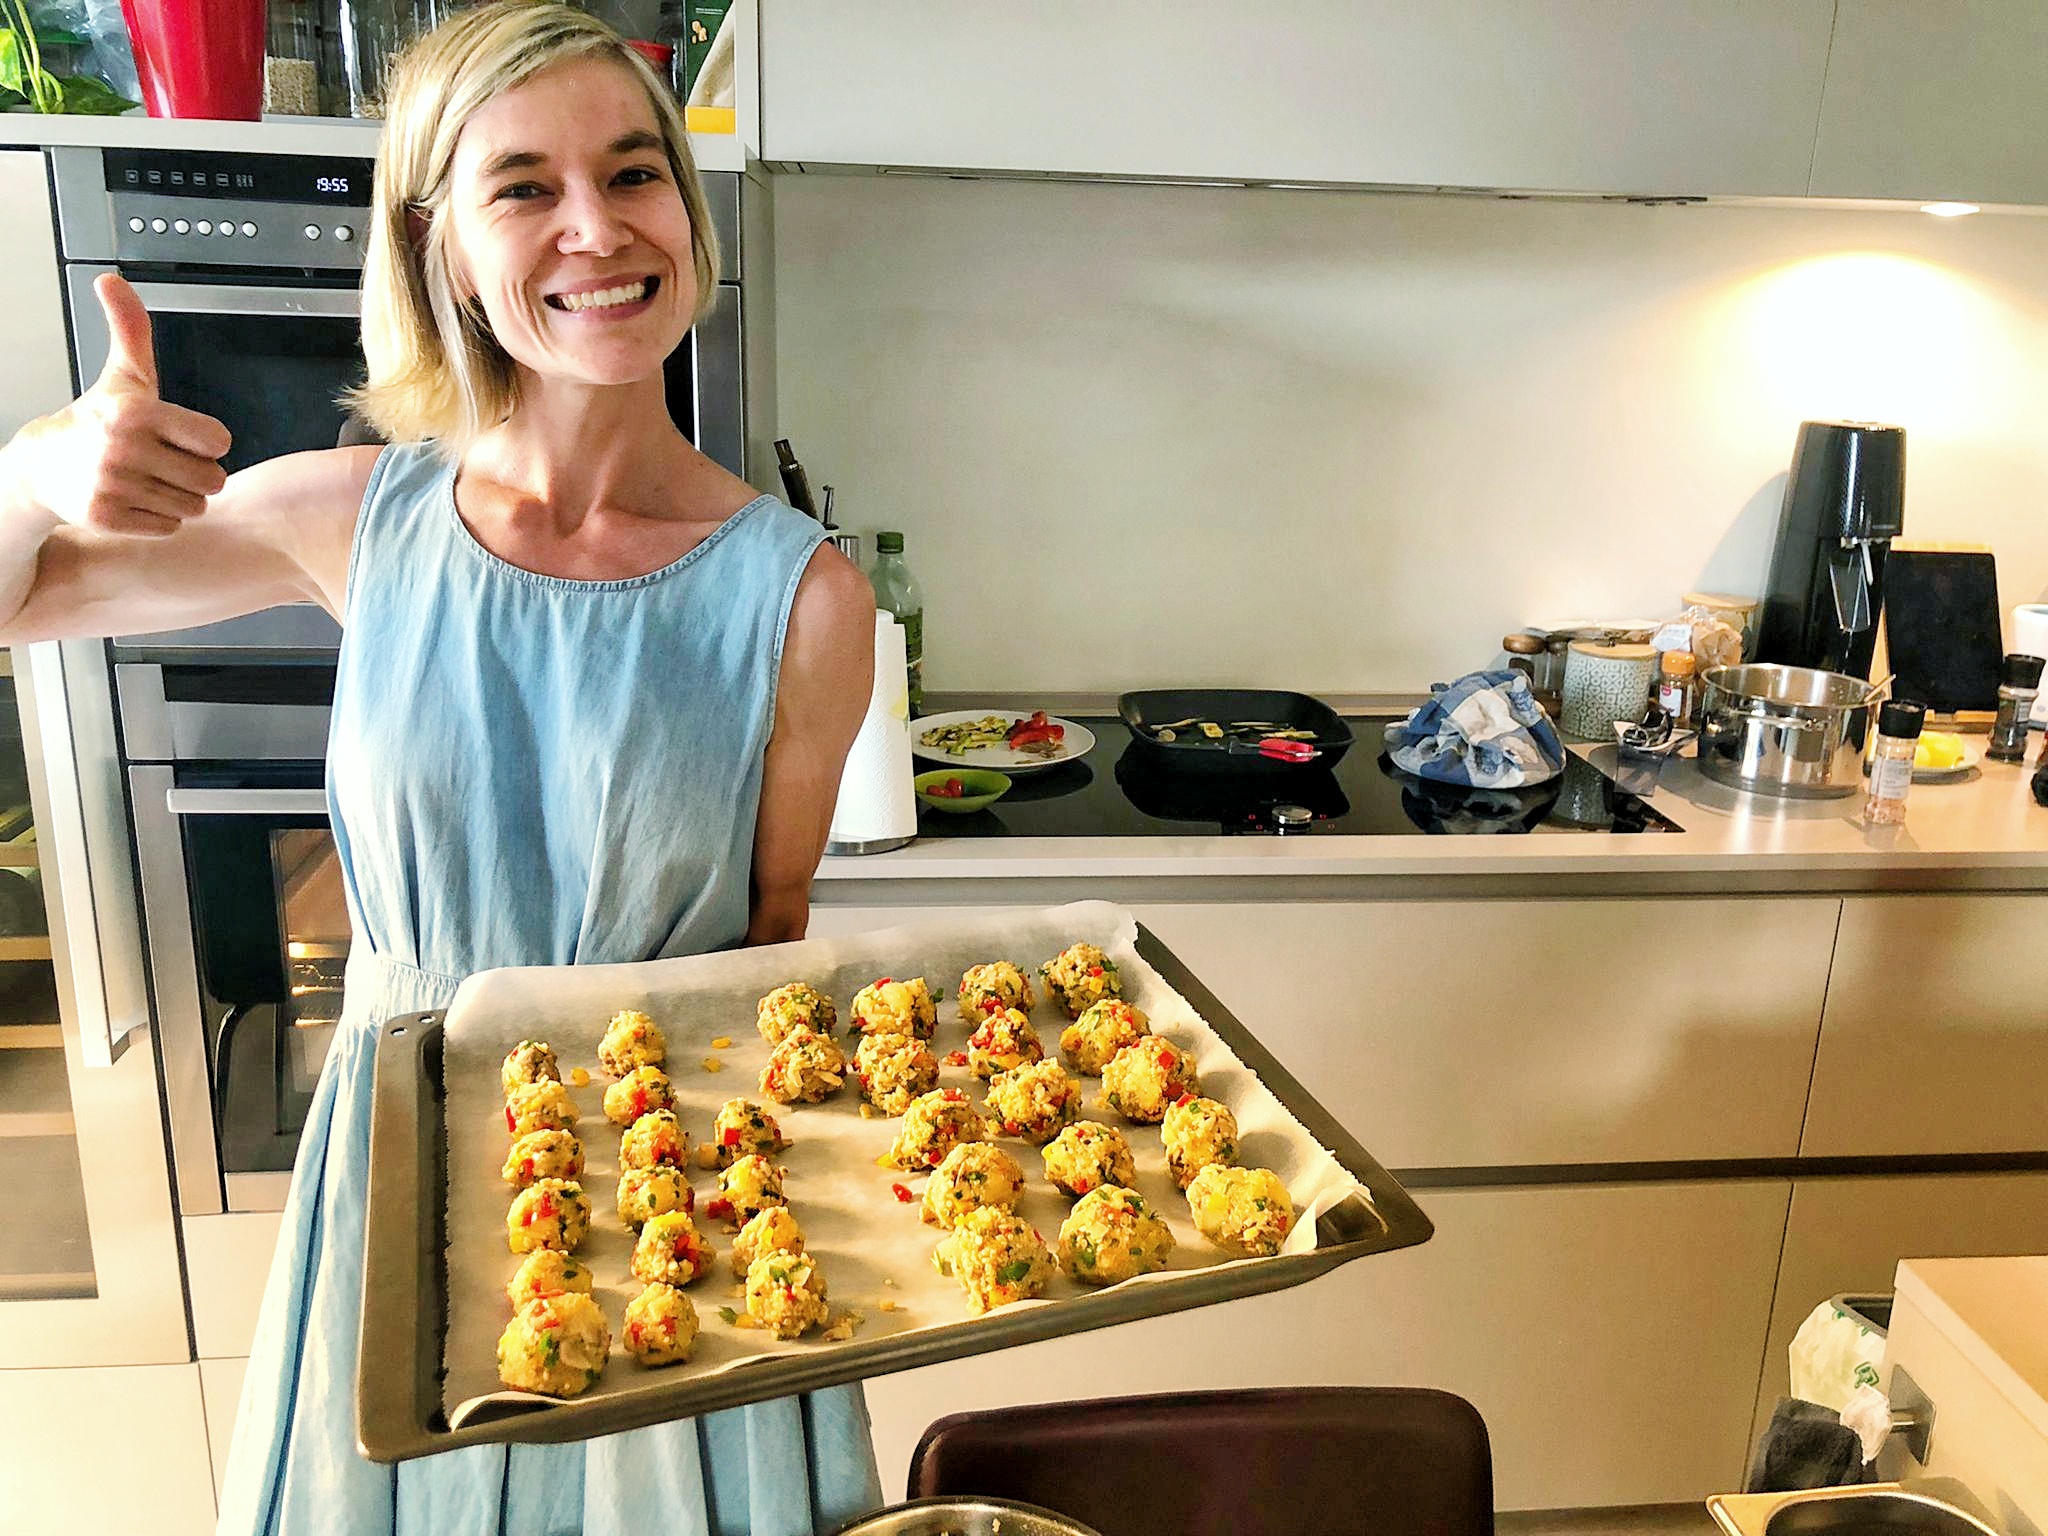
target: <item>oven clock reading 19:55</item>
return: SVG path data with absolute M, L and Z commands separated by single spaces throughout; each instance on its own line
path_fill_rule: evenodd
M 318 176 L 316 180 L 316 189 L 322 193 L 330 193 L 347 194 L 349 190 L 349 179 L 345 176 Z

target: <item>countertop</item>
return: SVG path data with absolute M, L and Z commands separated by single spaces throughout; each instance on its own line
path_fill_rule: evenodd
M 1898 1295 L 1915 1303 L 2039 1434 L 2048 1439 L 2048 1256 L 1908 1259 L 1898 1267 L 1895 1284 Z

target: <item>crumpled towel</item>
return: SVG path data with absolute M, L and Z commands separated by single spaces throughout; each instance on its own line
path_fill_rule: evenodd
M 1451 683 L 1433 685 L 1431 699 L 1400 722 L 1388 724 L 1384 744 L 1394 765 L 1419 777 L 1445 783 L 1490 788 L 1517 788 L 1542 783 L 1561 774 L 1566 756 L 1562 743 L 1521 673 L 1503 670 L 1471 673 Z

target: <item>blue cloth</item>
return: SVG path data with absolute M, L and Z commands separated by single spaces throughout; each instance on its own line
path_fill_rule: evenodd
M 1388 724 L 1383 735 L 1389 758 L 1399 768 L 1426 780 L 1491 789 L 1520 788 L 1545 782 L 1562 772 L 1565 756 L 1562 743 L 1521 673 L 1483 670 L 1431 688 L 1431 698 L 1402 721 Z
M 472 1448 L 388 1467 L 364 1461 L 355 1450 L 355 1395 L 375 1030 L 389 1016 L 448 1005 L 466 973 L 506 964 L 626 962 L 733 947 L 746 933 L 753 833 L 789 604 L 822 531 L 772 498 L 759 497 L 678 562 L 634 581 L 582 582 L 539 576 L 496 559 L 471 536 L 455 510 L 452 467 L 418 445 L 385 450 L 367 486 L 352 553 L 329 753 L 329 805 L 355 932 L 344 1013 L 306 1124 L 255 1338 L 222 1496 L 221 1532 L 337 1536 L 626 1536 L 646 1532 L 794 1536 L 828 1528 L 881 1502 L 863 1396 L 851 1386 L 569 1445 Z

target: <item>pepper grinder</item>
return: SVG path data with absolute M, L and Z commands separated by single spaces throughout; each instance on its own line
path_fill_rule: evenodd
M 2031 714 L 2047 662 L 2037 656 L 2015 653 L 2005 656 L 2002 666 L 1996 717 L 1985 754 L 1988 759 L 2016 763 L 2024 760 Z

